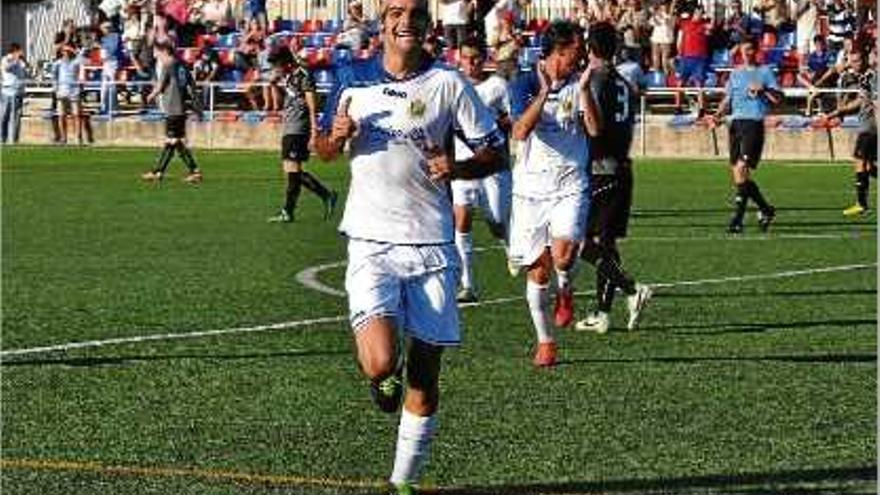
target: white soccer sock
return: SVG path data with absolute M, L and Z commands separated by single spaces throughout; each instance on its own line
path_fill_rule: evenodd
M 529 309 L 536 332 L 539 343 L 552 342 L 555 340 L 551 332 L 548 312 L 549 300 L 548 285 L 541 285 L 529 279 L 527 282 L 526 293 Z
M 561 270 L 558 268 L 555 269 L 557 284 L 557 288 L 560 290 L 567 289 L 570 284 L 570 274 L 569 270 Z
M 473 248 L 472 234 L 469 232 L 466 233 L 455 231 L 455 242 L 458 253 L 461 260 L 461 272 L 460 283 L 462 288 L 473 289 L 473 275 L 471 263 Z
M 418 482 L 421 469 L 428 456 L 432 440 L 437 427 L 437 415 L 424 417 L 413 414 L 404 407 L 401 412 L 395 458 L 392 474 L 389 480 L 394 485 Z

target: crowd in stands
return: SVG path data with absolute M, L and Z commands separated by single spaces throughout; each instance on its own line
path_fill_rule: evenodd
M 75 50 L 82 55 L 83 79 L 100 85 L 102 113 L 116 109 L 117 84 L 127 100 L 144 104 L 147 85 L 154 77 L 153 44 L 166 40 L 176 45 L 178 57 L 192 69 L 196 82 L 218 82 L 234 96 L 239 109 L 275 112 L 281 107 L 282 92 L 275 84 L 294 61 L 310 66 L 321 88 L 333 82 L 333 67 L 369 57 L 379 48 L 377 20 L 367 18 L 360 0 L 351 0 L 343 20 L 303 20 L 267 19 L 266 0 L 103 0 L 95 5 L 93 26 L 82 26 L 67 22 L 55 38 L 58 59 L 65 50 Z M 693 86 L 698 87 L 723 87 L 727 72 L 736 61 L 735 45 L 746 37 L 760 39 L 760 61 L 776 67 L 782 87 L 836 85 L 835 78 L 825 75 L 845 65 L 847 54 L 855 48 L 873 49 L 876 32 L 875 0 L 756 0 L 745 10 L 741 0 L 711 3 L 709 12 L 701 0 L 572 0 L 572 14 L 583 27 L 602 20 L 616 24 L 623 42 L 622 58 L 643 70 L 642 80 L 648 88 Z M 437 55 L 454 64 L 460 41 L 474 35 L 485 41 L 490 54 L 514 52 L 522 69 L 529 70 L 541 55 L 541 33 L 550 20 L 533 17 L 531 0 L 440 0 L 440 9 L 431 43 Z

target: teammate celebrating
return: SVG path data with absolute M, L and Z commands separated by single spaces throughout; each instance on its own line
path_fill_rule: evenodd
M 857 96 L 828 114 L 825 118 L 832 119 L 855 113 L 859 115 L 860 127 L 855 146 L 854 157 L 856 204 L 843 210 L 843 214 L 847 216 L 863 215 L 869 211 L 868 195 L 870 184 L 870 177 L 877 177 L 877 170 L 876 166 L 878 141 L 877 136 L 877 126 L 875 114 L 875 103 L 877 96 L 877 77 L 876 70 L 869 65 L 866 54 L 861 51 L 855 50 L 849 54 L 849 64 L 851 73 L 856 77 L 858 92 Z
M 633 108 L 634 96 L 638 90 L 615 69 L 612 61 L 617 49 L 617 32 L 612 24 L 604 22 L 591 25 L 588 38 L 589 52 L 589 64 L 583 76 L 589 86 L 589 91 L 581 94 L 587 132 L 590 138 L 591 196 L 587 233 L 580 257 L 597 267 L 596 299 L 598 309 L 576 324 L 576 329 L 606 333 L 610 325 L 610 314 L 615 290 L 619 288 L 627 297 L 629 316 L 627 328 L 631 330 L 637 327 L 643 309 L 652 294 L 649 287 L 636 282 L 622 271 L 616 239 L 625 237 L 631 208 L 633 177 L 630 154 L 634 122 Z
M 506 245 L 510 207 L 511 185 L 510 169 L 505 169 L 484 179 L 474 180 L 452 180 L 452 185 L 455 225 L 455 242 L 461 262 L 460 290 L 457 297 L 458 302 L 475 302 L 477 298 L 473 278 L 473 253 L 472 230 L 473 208 L 478 205 L 483 211 L 492 235 Z M 485 53 L 479 41 L 472 38 L 463 42 L 460 49 L 460 69 L 467 80 L 473 84 L 480 98 L 493 113 L 498 126 L 506 134 L 510 128 L 510 102 L 508 94 L 507 81 L 498 75 L 489 75 L 484 72 Z M 466 161 L 474 154 L 460 138 L 455 138 L 455 161 Z
M 396 413 L 403 395 L 403 368 L 406 367 L 406 392 L 401 413 L 394 465 L 390 481 L 400 493 L 410 493 L 427 455 L 438 422 L 440 358 L 444 347 L 459 345 L 460 337 L 455 291 L 458 278 L 458 260 L 453 243 L 453 216 L 447 181 L 452 178 L 471 179 L 488 176 L 507 166 L 505 141 L 492 116 L 471 85 L 456 72 L 434 62 L 420 47 L 431 23 L 428 0 L 382 0 L 380 12 L 384 53 L 355 73 L 345 74 L 327 101 L 324 128 L 332 131 L 317 138 L 317 151 L 323 159 L 332 159 L 349 143 L 351 166 L 350 188 L 340 230 L 348 239 L 349 262 L 345 279 L 358 362 L 371 383 L 371 392 L 380 410 Z M 454 164 L 450 151 L 439 147 L 451 141 L 453 132 L 459 132 L 474 154 L 471 159 Z
M 303 165 L 308 159 L 318 130 L 314 79 L 298 57 L 292 54 L 291 71 L 283 77 L 283 86 L 285 93 L 283 113 L 283 132 L 281 157 L 283 170 L 287 177 L 285 201 L 278 215 L 270 218 L 270 222 L 288 223 L 294 221 L 294 211 L 303 185 L 318 196 L 324 204 L 324 216 L 326 220 L 332 216 L 337 200 L 337 193 L 326 188 L 318 179 L 308 172 L 303 171 Z
M 155 44 L 154 51 L 157 62 L 157 84 L 147 98 L 148 103 L 154 101 L 157 97 L 161 97 L 159 101 L 160 107 L 166 114 L 166 141 L 154 169 L 143 174 L 142 179 L 148 181 L 161 181 L 176 150 L 182 159 L 188 171 L 183 181 L 195 185 L 202 181 L 202 173 L 185 143 L 186 135 L 186 101 L 190 86 L 188 69 L 175 58 L 173 46 L 169 42 L 161 41 Z
M 568 326 L 573 318 L 573 293 L 571 277 L 579 244 L 583 237 L 589 197 L 589 177 L 587 166 L 589 150 L 580 103 L 587 89 L 585 81 L 579 80 L 576 71 L 584 51 L 582 29 L 570 21 L 556 21 L 543 33 L 544 57 L 533 72 L 518 80 L 512 93 L 512 109 L 516 119 L 512 129 L 512 138 L 523 143 L 513 175 L 513 205 L 510 231 L 510 263 L 528 270 L 526 292 L 528 304 L 538 341 L 533 363 L 542 367 L 555 365 L 557 348 L 547 315 L 551 274 L 555 269 L 557 284 L 555 322 L 558 327 Z
M 766 201 L 757 184 L 751 179 L 752 170 L 756 169 L 760 160 L 764 143 L 764 118 L 769 112 L 771 105 L 778 105 L 783 97 L 771 69 L 766 66 L 758 66 L 756 61 L 757 45 L 754 39 L 746 39 L 739 47 L 742 57 L 742 65 L 733 69 L 725 89 L 725 97 L 719 105 L 717 112 L 710 121 L 710 125 L 717 125 L 730 105 L 733 120 L 730 126 L 730 162 L 733 181 L 736 187 L 735 212 L 728 226 L 728 233 L 739 234 L 743 232 L 743 221 L 748 200 L 753 200 L 759 209 L 759 226 L 762 231 L 767 231 L 776 214 L 776 209 Z

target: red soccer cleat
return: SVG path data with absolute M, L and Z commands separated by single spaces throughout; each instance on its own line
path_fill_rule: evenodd
M 573 290 L 569 287 L 567 288 L 558 290 L 556 296 L 554 314 L 554 318 L 556 327 L 568 327 L 572 323 L 574 315 L 573 296 Z
M 552 367 L 556 365 L 557 353 L 557 344 L 554 342 L 546 342 L 542 343 L 539 343 L 532 363 L 537 367 Z

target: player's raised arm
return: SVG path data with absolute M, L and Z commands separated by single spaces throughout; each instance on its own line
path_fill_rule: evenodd
M 535 69 L 537 88 L 534 79 L 522 79 L 514 86 L 511 101 L 512 110 L 515 116 L 511 130 L 512 138 L 519 141 L 526 140 L 540 120 L 544 106 L 549 96 L 550 88 L 548 77 L 545 70 L 544 62 L 540 62 Z
M 318 134 L 315 138 L 315 150 L 320 158 L 325 161 L 329 161 L 334 159 L 341 153 L 344 148 L 346 141 L 354 135 L 357 127 L 355 121 L 349 116 L 349 109 L 352 97 L 348 97 L 342 100 L 336 108 L 330 123 L 329 129 L 325 128 L 324 132 Z

